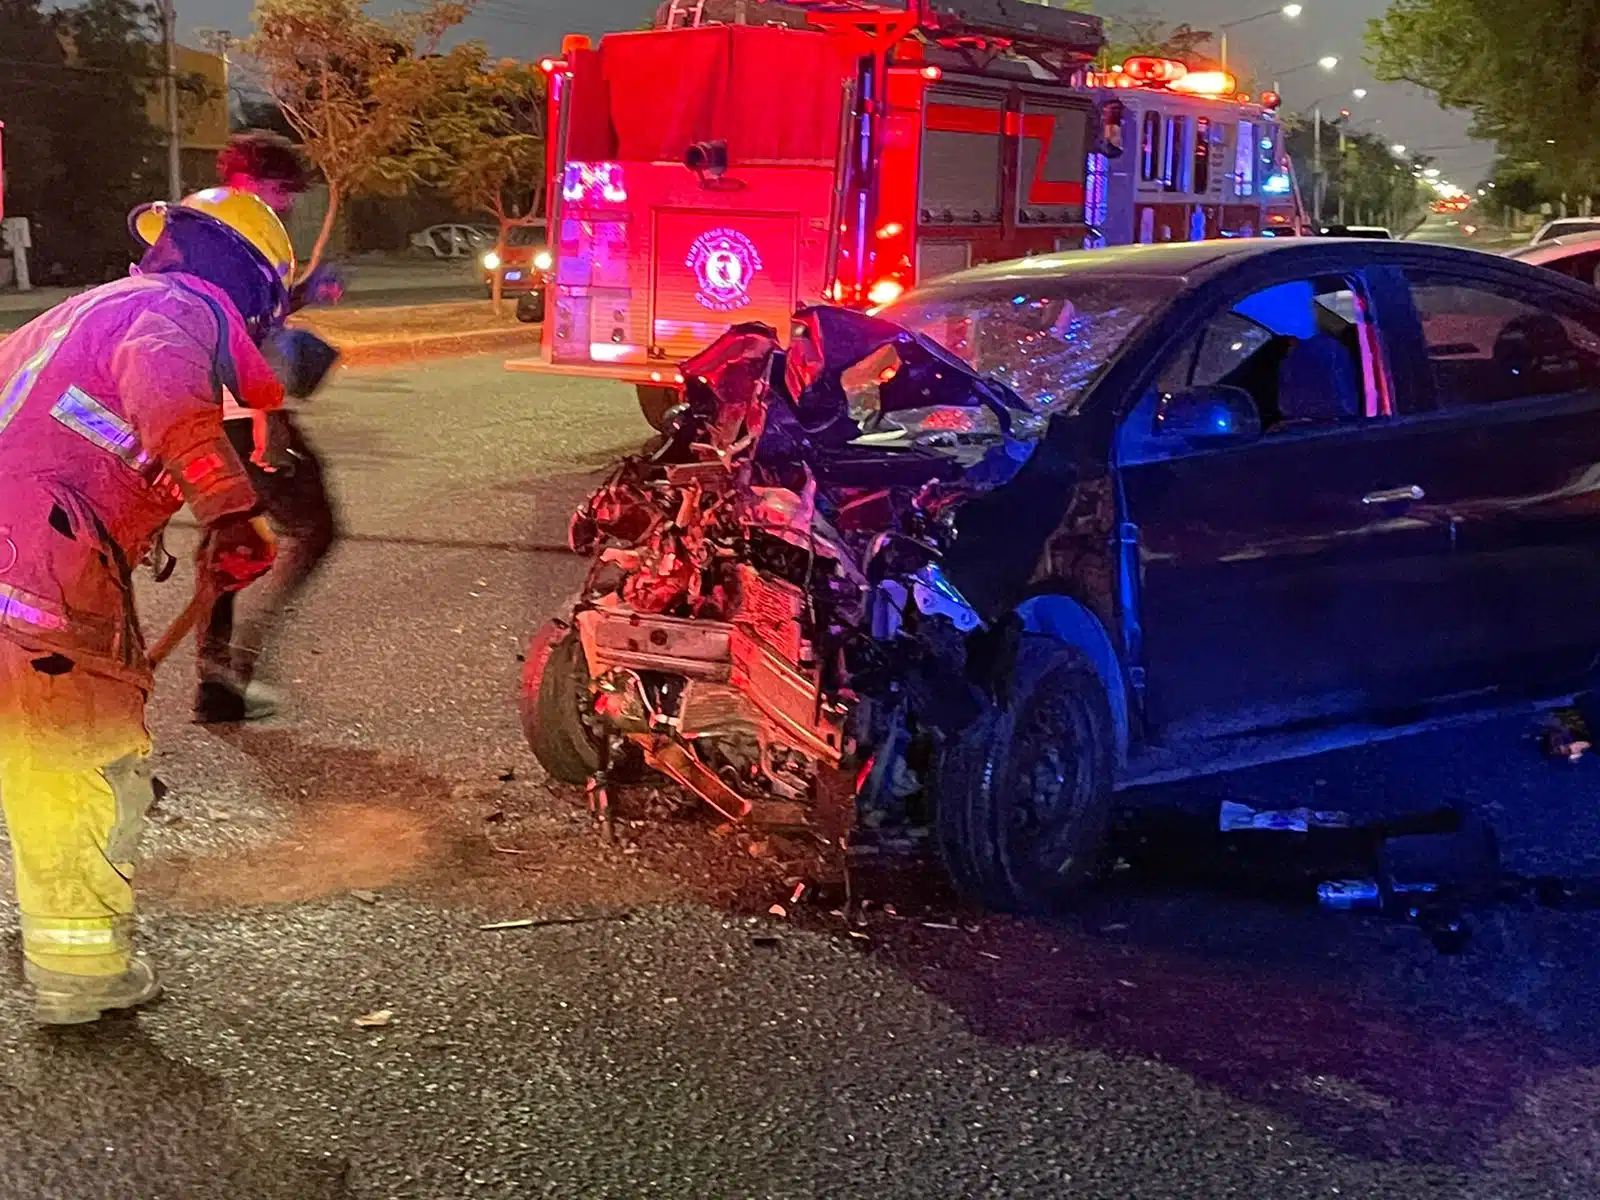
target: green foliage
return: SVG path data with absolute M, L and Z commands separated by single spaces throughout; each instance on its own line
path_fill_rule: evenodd
M 444 56 L 408 65 L 402 73 L 422 76 L 409 82 L 429 97 L 417 114 L 410 158 L 420 174 L 447 192 L 462 209 L 482 211 L 504 224 L 536 216 L 542 199 L 545 141 L 545 80 L 538 68 L 512 60 L 490 61 L 480 43 L 467 43 Z
M 1402 158 L 1394 156 L 1387 141 L 1371 134 L 1345 129 L 1341 140 L 1340 124 L 1324 120 L 1322 129 L 1321 162 L 1324 175 L 1324 221 L 1336 219 L 1341 198 L 1349 223 L 1371 222 L 1400 230 L 1410 226 L 1423 217 L 1431 193 L 1416 174 L 1431 161 L 1425 156 L 1413 155 Z M 1308 207 L 1313 203 L 1314 122 L 1301 114 L 1285 118 L 1286 144 Z
M 125 274 L 133 252 L 124 219 L 134 205 L 166 194 L 161 135 L 147 119 L 146 97 L 162 75 L 158 22 L 154 8 L 128 0 L 91 0 L 72 8 L 46 9 L 41 0 L 0 0 L 0 56 L 6 60 L 0 97 L 0 118 L 5 121 L 6 212 L 30 218 L 34 230 L 33 273 L 42 282 L 98 282 Z
M 265 86 L 328 185 L 329 201 L 323 227 L 306 268 L 313 269 L 327 246 L 342 198 L 367 192 L 400 192 L 423 178 L 414 152 L 421 111 L 431 99 L 422 83 L 429 77 L 409 65 L 434 54 L 441 38 L 467 16 L 468 6 L 455 0 L 428 0 L 421 8 L 378 17 L 368 12 L 368 0 L 258 0 L 254 15 L 256 30 L 246 44 Z
M 536 67 L 510 59 L 491 61 L 480 43 L 467 43 L 444 55 L 404 65 L 397 73 L 398 84 L 428 97 L 416 112 L 411 141 L 411 160 L 421 176 L 445 191 L 463 210 L 477 210 L 495 218 L 499 229 L 497 249 L 503 249 L 510 226 L 534 220 L 542 210 L 545 157 L 545 77 Z
M 1443 107 L 1471 113 L 1473 136 L 1495 140 L 1506 155 L 1540 164 L 1565 189 L 1588 191 L 1600 170 L 1600 0 L 1450 0 L 1394 0 L 1385 16 L 1368 24 L 1369 63 L 1380 80 L 1410 82 L 1433 93 Z
M 1178 60 L 1192 67 L 1209 66 L 1212 60 L 1201 51 L 1215 36 L 1212 31 L 1195 29 L 1187 23 L 1171 24 L 1161 19 L 1145 15 L 1106 17 L 1107 48 L 1104 53 L 1106 63 L 1118 63 L 1131 56 L 1148 55 Z

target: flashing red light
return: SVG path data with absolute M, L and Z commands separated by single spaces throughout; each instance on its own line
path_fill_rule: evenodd
M 1128 59 L 1123 63 L 1121 69 L 1123 73 L 1142 83 L 1153 84 L 1171 84 L 1188 74 L 1188 68 L 1182 63 L 1174 60 L 1151 56 L 1137 56 Z
M 1271 110 L 1277 109 L 1281 103 L 1281 97 L 1277 92 L 1268 90 L 1261 95 L 1260 103 L 1263 108 Z
M 1168 83 L 1172 90 L 1188 94 L 1211 97 L 1219 97 L 1235 91 L 1237 87 L 1237 79 L 1232 73 L 1222 70 L 1187 72 Z
M 921 68 L 920 74 L 923 79 L 931 82 L 941 80 L 943 72 L 941 68 L 935 65 L 929 65 Z

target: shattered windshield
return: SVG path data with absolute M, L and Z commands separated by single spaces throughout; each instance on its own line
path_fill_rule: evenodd
M 1026 402 L 1034 416 L 1018 423 L 1018 434 L 1040 433 L 1051 415 L 1075 411 L 1093 380 L 1175 289 L 1174 282 L 1160 278 L 1069 275 L 1018 283 L 927 289 L 881 311 L 878 315 L 937 341 L 980 373 L 1004 382 Z M 901 413 L 896 422 L 909 428 L 927 428 L 928 419 L 949 425 L 950 414 Z M 974 412 L 972 433 L 985 423 L 985 413 Z

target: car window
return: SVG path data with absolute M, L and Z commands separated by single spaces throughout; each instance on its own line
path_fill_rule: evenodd
M 1154 431 L 1154 423 L 1164 398 L 1187 389 L 1218 387 L 1242 388 L 1255 401 L 1265 437 L 1284 436 L 1383 415 L 1389 411 L 1369 308 L 1355 281 L 1336 275 L 1273 286 L 1251 295 L 1213 317 L 1164 364 L 1152 389 L 1126 418 L 1120 437 L 1119 457 L 1125 464 L 1190 454 L 1190 448 Z
M 1591 285 L 1600 286 L 1600 247 L 1580 254 L 1574 254 L 1542 265 L 1559 273 Z
M 1566 392 L 1594 383 L 1600 366 L 1600 335 L 1572 314 L 1559 295 L 1544 296 L 1497 282 L 1412 271 L 1406 273 L 1421 323 L 1438 409 L 1467 408 Z

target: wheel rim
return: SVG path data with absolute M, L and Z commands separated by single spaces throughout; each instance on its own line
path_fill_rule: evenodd
M 1013 746 L 1007 849 L 1013 869 L 1024 876 L 1057 880 L 1069 874 L 1076 862 L 1081 824 L 1092 800 L 1095 783 L 1089 744 L 1092 734 L 1087 712 L 1065 692 L 1050 693 L 1045 689 L 1019 715 Z

